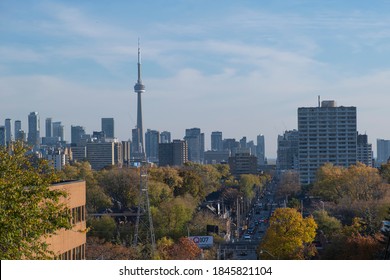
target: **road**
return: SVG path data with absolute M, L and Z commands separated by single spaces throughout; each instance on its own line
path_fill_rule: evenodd
M 251 208 L 247 223 L 248 228 L 239 239 L 233 240 L 229 243 L 222 244 L 220 247 L 220 259 L 246 260 L 257 260 L 257 255 L 256 250 L 264 235 L 268 227 L 268 222 L 271 215 L 277 206 L 273 201 L 274 193 L 274 183 L 272 182 L 267 185 L 262 198 L 259 197 Z M 249 233 L 250 238 L 244 236 Z

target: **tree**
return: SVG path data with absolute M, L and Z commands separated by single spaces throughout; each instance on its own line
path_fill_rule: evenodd
M 337 234 L 341 231 L 342 227 L 342 225 L 340 221 L 334 217 L 330 216 L 327 211 L 321 210 L 317 210 L 319 211 L 314 211 L 313 214 L 315 220 L 318 226 L 318 230 L 321 230 L 323 233 L 328 239 Z
M 46 161 L 35 158 L 32 153 L 26 155 L 26 149 L 22 143 L 15 143 L 11 151 L 6 150 L 4 147 L 0 147 L 0 259 L 46 259 L 54 257 L 53 252 L 48 251 L 48 245 L 45 241 L 45 237 L 55 234 L 57 230 L 70 228 L 70 215 L 68 209 L 60 201 L 65 198 L 67 193 L 60 191 L 50 189 L 51 184 L 58 181 L 53 169 L 49 167 Z
M 301 188 L 299 180 L 299 174 L 296 172 L 291 171 L 287 171 L 283 173 L 282 172 L 281 178 L 278 185 L 276 193 L 277 196 L 283 198 L 287 197 L 288 201 L 288 197 L 292 197 L 299 193 L 301 190 Z
M 88 220 L 88 225 L 90 228 L 89 236 L 95 236 L 106 241 L 112 241 L 114 237 L 116 228 L 116 224 L 114 219 L 107 215 L 103 215 L 102 217 L 98 218 L 92 218 Z
M 200 258 L 201 254 L 201 249 L 191 240 L 185 237 L 181 237 L 176 243 L 170 238 L 164 237 L 157 241 L 157 252 L 154 257 L 154 259 L 161 260 L 195 260 Z
M 341 230 L 332 237 L 329 244 L 325 248 L 322 259 L 342 260 L 367 260 L 378 259 L 378 258 L 382 252 L 383 246 L 381 243 L 382 238 L 379 234 L 369 235 L 365 235 L 366 227 L 360 218 L 354 218 L 352 225 L 348 226 L 349 225 L 344 226 Z
M 338 203 L 344 198 L 343 202 L 351 204 L 357 201 L 381 200 L 389 189 L 389 184 L 383 184 L 382 180 L 377 169 L 365 165 L 361 163 L 357 163 L 356 165 L 352 165 L 347 168 L 334 166 L 328 163 L 318 169 L 316 181 L 312 190 L 315 195 L 319 195 L 325 200 L 326 200 Z
M 201 249 L 191 240 L 185 237 L 181 237 L 176 244 L 175 244 L 171 247 L 169 251 L 170 259 L 173 260 L 195 260 L 200 258 L 201 254 Z
M 186 227 L 192 218 L 194 212 L 197 204 L 191 196 L 189 195 L 183 197 L 177 197 L 167 201 L 161 203 L 158 208 L 152 208 L 153 220 L 155 224 L 156 238 L 165 236 L 175 238 L 185 235 L 187 231 Z
M 131 247 L 127 247 L 117 244 L 110 243 L 96 237 L 87 237 L 86 255 L 86 259 L 89 260 L 134 260 L 141 259 L 141 255 L 138 248 Z
M 296 209 L 288 208 L 277 208 L 270 220 L 270 225 L 265 235 L 263 240 L 260 244 L 257 251 L 259 256 L 263 259 L 270 259 L 274 258 L 281 259 L 304 259 L 309 258 L 315 254 L 314 250 L 308 250 L 312 248 L 311 244 L 316 235 L 317 225 L 312 217 L 303 218 L 301 214 Z M 269 252 L 269 254 L 262 254 L 262 251 Z
M 135 169 L 125 168 L 115 168 L 108 170 L 102 170 L 98 173 L 97 180 L 99 186 L 101 186 L 105 193 L 110 197 L 117 203 L 119 203 L 118 208 L 125 208 L 133 206 L 138 204 L 137 201 L 139 193 L 139 185 L 140 179 L 139 170 Z

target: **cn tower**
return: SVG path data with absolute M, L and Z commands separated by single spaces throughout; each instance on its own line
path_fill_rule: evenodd
M 135 94 L 136 92 L 137 94 L 137 125 L 136 129 L 137 133 L 137 143 L 133 143 L 135 144 L 135 150 L 140 158 L 144 157 L 144 151 L 143 130 L 142 113 L 142 109 L 141 94 L 145 92 L 145 86 L 142 82 L 141 75 L 141 58 L 140 45 L 138 40 L 138 79 L 134 87 Z

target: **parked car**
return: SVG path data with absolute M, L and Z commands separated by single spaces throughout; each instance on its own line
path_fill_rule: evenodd
M 249 234 L 244 234 L 243 238 L 246 240 L 250 240 L 251 239 L 251 235 Z

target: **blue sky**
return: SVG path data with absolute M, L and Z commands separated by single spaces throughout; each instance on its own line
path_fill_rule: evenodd
M 41 134 L 44 134 L 44 119 L 51 116 L 54 121 L 62 121 L 66 129 L 66 138 L 70 140 L 70 125 L 84 125 L 88 133 L 100 129 L 100 117 L 114 117 L 116 134 L 122 140 L 128 139 L 136 123 L 136 95 L 133 90 L 137 75 L 137 41 L 141 38 L 143 82 L 147 86 L 143 99 L 144 128 L 171 131 L 174 139 L 183 138 L 186 128 L 200 127 L 206 136 L 206 148 L 210 148 L 210 133 L 216 130 L 223 132 L 223 137 L 240 139 L 244 136 L 255 141 L 258 134 L 265 134 L 267 157 L 276 157 L 276 137 L 285 130 L 297 128 L 297 107 L 316 106 L 318 94 L 324 100 L 335 100 L 339 106 L 356 106 L 358 110 L 358 131 L 367 133 L 374 146 L 377 138 L 390 139 L 388 124 L 390 97 L 390 1 L 274 1 L 218 1 L 189 0 L 141 1 L 51 1 L 45 0 L 23 1 L 1 0 L 0 8 L 0 124 L 7 118 L 22 120 L 23 129 L 27 130 L 27 116 L 32 111 L 39 111 L 41 118 Z

